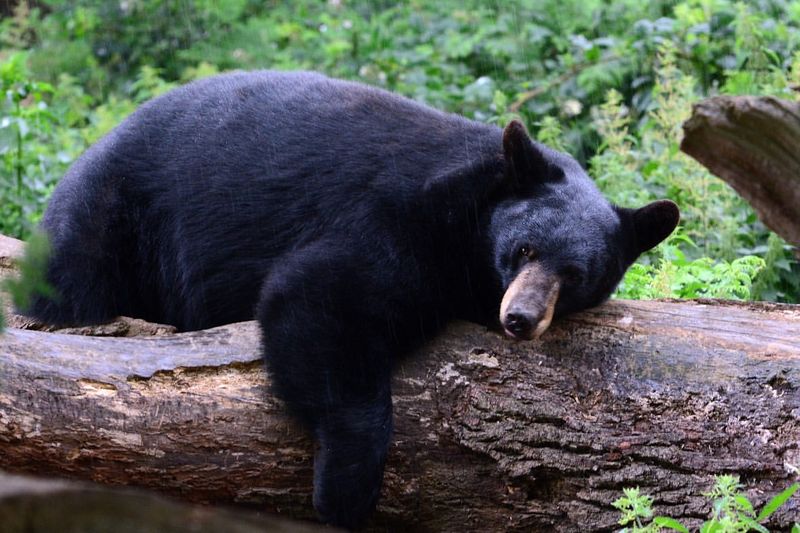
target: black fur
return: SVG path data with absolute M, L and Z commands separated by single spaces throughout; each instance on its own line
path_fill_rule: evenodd
M 678 221 L 673 203 L 642 212 L 611 207 L 572 158 L 531 142 L 520 123 L 503 130 L 446 114 L 380 90 L 311 73 L 233 73 L 196 82 L 147 103 L 80 158 L 57 187 L 43 222 L 54 246 L 48 277 L 61 295 L 57 300 L 38 299 L 29 313 L 53 324 L 85 324 L 127 315 L 194 330 L 257 317 L 263 329 L 265 359 L 279 395 L 313 432 L 320 446 L 315 461 L 315 505 L 323 521 L 357 528 L 376 506 L 392 428 L 390 372 L 394 360 L 437 333 L 446 322 L 458 317 L 496 326 L 500 299 L 519 268 L 517 252 L 521 244 L 534 247 L 540 260 L 564 281 L 556 312 L 562 314 L 598 304 L 608 296 L 642 248 L 663 239 Z

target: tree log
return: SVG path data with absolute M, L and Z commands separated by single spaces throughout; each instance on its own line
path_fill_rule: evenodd
M 22 255 L 23 249 L 23 243 L 16 239 L 5 236 L 0 233 L 0 281 L 14 274 L 15 270 L 14 260 Z M 0 291 L 0 313 L 7 317 L 11 315 L 13 311 L 10 300 L 4 296 Z
M 383 497 L 371 527 L 410 530 L 610 531 L 618 518 L 609 505 L 625 486 L 639 486 L 656 498 L 656 512 L 695 522 L 707 515 L 708 503 L 699 495 L 710 486 L 712 473 L 741 474 L 751 498 L 760 503 L 798 478 L 800 456 L 800 306 L 702 301 L 612 302 L 555 324 L 539 342 L 515 343 L 475 325 L 459 323 L 400 365 L 393 384 L 397 434 L 389 457 Z M 109 325 L 70 332 L 109 335 L 151 334 L 156 336 L 116 339 L 10 329 L 0 339 L 0 469 L 151 488 L 192 502 L 238 504 L 311 519 L 311 443 L 269 391 L 269 380 L 259 360 L 259 333 L 254 322 L 177 335 L 158 325 L 130 326 L 141 321 L 121 320 Z M 797 497 L 775 516 L 771 525 L 781 527 L 800 519 Z M 18 241 L 0 238 L 0 267 L 12 270 L 8 257 L 20 254 Z M 12 317 L 12 325 L 38 327 L 19 317 Z
M 276 518 L 176 502 L 138 491 L 111 489 L 92 484 L 50 479 L 38 479 L 0 473 L 0 532 L 5 533 L 106 533 L 112 531 L 116 533 L 140 533 L 144 531 L 163 533 L 184 533 L 188 531 L 199 533 L 320 533 L 331 529 Z
M 459 323 L 399 366 L 393 383 L 397 433 L 388 463 L 383 498 L 371 526 L 435 531 L 498 530 L 610 531 L 617 519 L 610 505 L 624 486 L 640 486 L 655 497 L 658 512 L 689 520 L 706 517 L 709 506 L 699 495 L 709 487 L 712 473 L 740 473 L 753 499 L 759 503 L 797 479 L 800 453 L 800 312 L 798 306 L 717 302 L 612 302 L 555 324 L 540 342 L 518 343 L 474 325 Z M 109 484 L 148 487 L 195 502 L 248 504 L 293 517 L 311 517 L 311 443 L 268 392 L 269 380 L 259 360 L 259 334 L 255 323 L 247 322 L 196 332 L 155 337 L 105 338 L 9 329 L 0 339 L 0 469 L 87 479 Z M 800 519 L 797 498 L 776 515 L 772 525 L 783 526 Z
M 800 246 L 800 144 L 800 103 L 769 97 L 743 97 L 719 96 L 700 102 L 694 106 L 692 117 L 684 124 L 684 137 L 680 148 L 728 183 L 751 204 L 766 225 L 793 245 Z

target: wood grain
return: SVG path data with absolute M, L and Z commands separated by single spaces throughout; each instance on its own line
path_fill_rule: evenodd
M 522 344 L 472 324 L 457 323 L 398 367 L 393 384 L 396 431 L 387 467 L 382 500 L 369 528 L 376 531 L 614 531 L 617 517 L 610 505 L 624 487 L 638 486 L 655 497 L 657 511 L 695 524 L 708 515 L 708 504 L 700 495 L 709 488 L 714 474 L 739 474 L 757 505 L 798 479 L 800 456 L 800 306 L 712 301 L 615 301 L 554 324 L 541 340 Z M 89 480 L 106 484 L 145 487 L 195 503 L 235 504 L 296 518 L 311 518 L 312 443 L 269 392 L 270 383 L 260 361 L 258 328 L 252 321 L 198 332 L 127 338 L 98 337 L 10 328 L 0 339 L 0 469 Z M 800 519 L 800 505 L 796 497 L 772 518 L 770 526 L 779 530 Z
M 717 96 L 694 105 L 692 117 L 684 124 L 684 137 L 680 148 L 728 183 L 751 204 L 765 224 L 793 245 L 800 246 L 800 144 L 800 103 L 771 97 L 733 96 Z

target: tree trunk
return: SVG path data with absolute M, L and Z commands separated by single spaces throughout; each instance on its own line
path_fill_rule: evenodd
M 800 456 L 800 309 L 796 306 L 718 302 L 613 302 L 557 323 L 539 342 L 517 343 L 474 325 L 458 323 L 398 367 L 394 381 L 396 432 L 387 467 L 383 497 L 371 527 L 437 531 L 498 530 L 610 531 L 618 519 L 610 504 L 625 486 L 639 486 L 656 498 L 657 512 L 685 519 L 706 517 L 709 506 L 699 495 L 709 487 L 712 473 L 740 473 L 754 501 L 761 502 L 796 479 Z M 311 443 L 268 392 L 269 381 L 259 360 L 259 332 L 254 322 L 246 322 L 203 331 L 154 337 L 105 338 L 9 329 L 0 339 L 0 469 L 152 488 L 194 502 L 249 504 L 290 517 L 311 517 Z M 773 526 L 800 520 L 797 498 L 774 517 Z
M 15 273 L 15 268 L 14 261 L 21 256 L 24 248 L 21 241 L 0 234 L 0 282 L 5 279 L 11 276 Z M 0 286 L 0 314 L 7 318 L 12 315 L 13 310 L 11 304 L 10 299 L 6 298 L 2 291 L 2 286 Z M 18 325 L 12 322 L 11 326 Z
M 740 473 L 752 499 L 760 503 L 798 477 L 800 450 L 800 306 L 706 302 L 613 302 L 556 323 L 540 342 L 516 343 L 472 324 L 457 324 L 399 366 L 393 383 L 397 430 L 387 468 L 384 495 L 371 527 L 438 531 L 501 530 L 609 531 L 616 526 L 616 515 L 609 505 L 625 486 L 640 486 L 656 498 L 657 512 L 692 521 L 707 516 L 708 504 L 699 496 L 711 484 L 711 474 Z M 297 517 L 311 518 L 311 443 L 268 392 L 269 382 L 259 359 L 259 334 L 255 323 L 241 323 L 199 332 L 172 334 L 169 328 L 127 319 L 108 325 L 71 331 L 98 335 L 159 335 L 134 338 L 104 338 L 12 329 L 0 338 L 0 468 L 152 488 L 193 502 L 238 503 Z M 20 254 L 19 241 L 0 237 L 0 277 L 11 270 L 10 257 Z M 776 515 L 772 525 L 783 526 L 800 519 L 797 498 Z M 25 328 L 39 326 L 14 316 L 11 323 Z
M 237 512 L 175 502 L 139 491 L 110 489 L 91 484 L 49 479 L 44 480 L 0 473 L 0 530 L 4 533 L 132 533 L 150 532 L 167 533 L 183 533 L 190 531 L 198 533 L 307 533 L 332 531 L 326 528 L 270 517 L 256 516 L 252 513 Z
M 694 105 L 693 115 L 684 125 L 684 138 L 681 144 L 681 149 L 707 167 L 712 172 L 727 182 L 753 206 L 765 224 L 793 245 L 800 246 L 800 144 L 800 103 L 769 97 L 742 97 L 718 96 Z

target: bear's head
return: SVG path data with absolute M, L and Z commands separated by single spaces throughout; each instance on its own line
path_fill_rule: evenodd
M 554 317 L 596 306 L 610 296 L 628 268 L 640 254 L 655 246 L 671 234 L 679 220 L 679 210 L 673 202 L 666 200 L 657 201 L 638 209 L 620 208 L 608 202 L 578 163 L 571 157 L 532 141 L 521 123 L 513 121 L 503 131 L 505 170 L 502 198 L 492 213 L 490 222 L 495 274 L 504 292 L 500 306 L 500 322 L 507 334 L 518 339 L 534 339 L 546 330 Z

